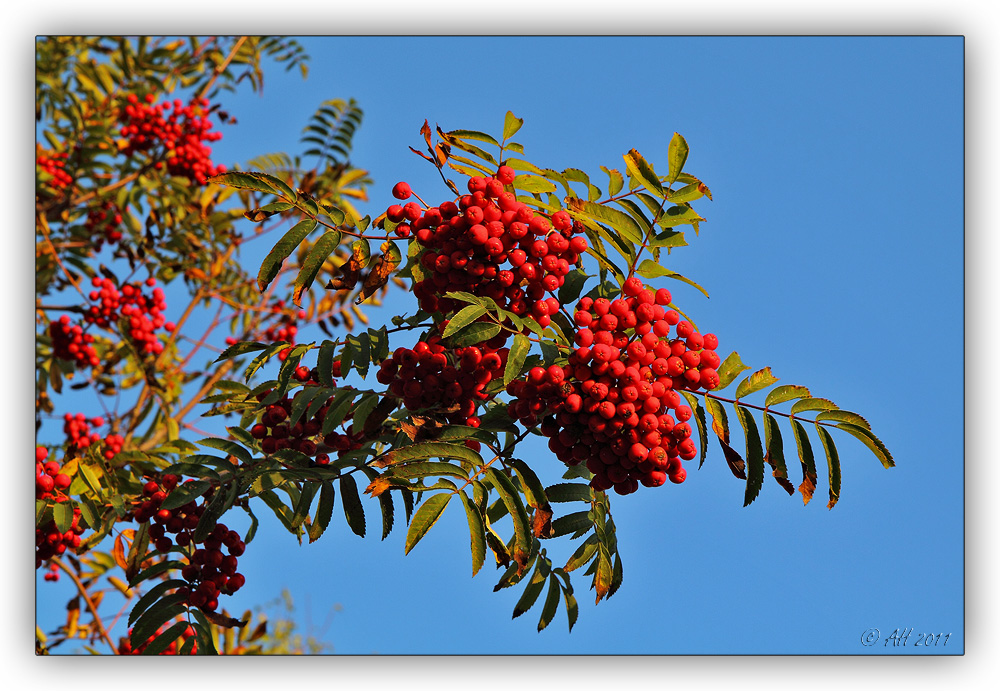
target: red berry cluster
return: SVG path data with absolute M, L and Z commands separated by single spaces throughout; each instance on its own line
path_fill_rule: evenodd
M 662 486 L 668 478 L 678 484 L 687 476 L 680 459 L 689 460 L 698 454 L 688 421 L 693 413 L 678 393 L 682 390 L 713 389 L 718 383 L 717 339 L 713 334 L 700 335 L 673 310 L 665 309 L 671 302 L 669 291 L 647 289 L 637 278 L 629 278 L 624 285 L 625 297 L 613 300 L 584 298 L 577 303 L 574 321 L 579 328 L 574 339 L 577 346 L 564 366 L 534 367 L 524 380 L 513 381 L 506 390 L 517 399 L 509 405 L 510 414 L 527 427 L 541 423 L 541 432 L 549 438 L 549 447 L 564 464 L 577 465 L 584 462 L 594 475 L 590 485 L 601 491 L 613 488 L 621 495 L 636 491 L 640 482 L 646 486 Z M 668 338 L 675 325 L 677 338 Z
M 178 99 L 173 101 L 172 113 L 168 102 L 155 105 L 156 97 L 152 94 L 147 94 L 142 101 L 133 93 L 127 97 L 128 103 L 119 115 L 122 125 L 121 134 L 128 140 L 123 152 L 128 157 L 137 152 L 153 151 L 155 155 L 164 155 L 169 174 L 187 178 L 199 184 L 204 184 L 207 177 L 224 172 L 225 166 L 213 165 L 210 159 L 212 149 L 203 142 L 216 141 L 222 137 L 221 133 L 209 131 L 212 126 L 206 112 L 210 102 L 206 99 L 194 99 L 186 106 Z
M 168 626 L 164 624 L 142 644 L 136 648 L 133 648 L 130 639 L 133 629 L 128 629 L 129 636 L 120 639 L 118 650 L 118 655 L 136 655 L 143 654 L 150 643 L 157 637 L 163 634 L 167 630 Z M 160 655 L 176 655 L 183 649 L 189 638 L 196 636 L 193 627 L 189 626 L 160 653 Z M 191 654 L 197 654 L 197 640 L 192 645 Z
M 214 493 L 214 488 L 206 493 L 202 505 L 194 501 L 173 509 L 160 508 L 169 493 L 177 486 L 179 479 L 176 475 L 166 474 L 159 481 L 149 480 L 143 487 L 144 499 L 134 511 L 135 521 L 142 523 L 150 522 L 149 534 L 157 551 L 165 554 L 176 545 L 189 551 L 189 563 L 181 569 L 181 576 L 189 583 L 177 590 L 190 605 L 212 612 L 218 608 L 218 595 L 234 593 L 245 584 L 245 577 L 237 572 L 238 558 L 245 552 L 245 544 L 238 534 L 219 522 L 199 548 L 192 535 L 204 512 L 208 501 Z M 222 546 L 227 547 L 228 555 L 223 555 Z
M 60 359 L 75 362 L 78 367 L 96 367 L 100 365 L 100 360 L 93 346 L 94 338 L 91 334 L 84 334 L 81 325 L 72 324 L 69 315 L 62 315 L 59 319 L 49 324 L 49 332 L 55 357 Z
M 52 153 L 51 155 L 39 154 L 36 160 L 38 166 L 54 178 L 48 183 L 57 188 L 66 188 L 73 184 L 73 178 L 65 170 L 66 161 L 68 157 L 68 152 L 62 152 L 60 153 Z
M 518 315 L 532 315 L 543 327 L 548 325 L 552 313 L 560 308 L 557 299 L 544 297 L 563 285 L 565 277 L 587 247 L 586 238 L 574 234 L 580 229 L 564 210 L 548 216 L 538 215 L 527 205 L 517 201 L 513 193 L 503 189 L 514 180 L 514 169 L 501 165 L 496 175 L 490 178 L 474 177 L 468 181 L 469 194 L 461 197 L 457 203 L 448 202 L 423 210 L 414 202 L 388 207 L 386 215 L 390 221 L 402 223 L 396 229 L 406 226 L 405 237 L 412 231 L 423 249 L 418 260 L 429 275 L 414 285 L 414 292 L 422 309 L 428 312 L 451 312 L 458 308 L 456 301 L 442 296 L 449 291 L 466 291 L 489 298 Z M 397 197 L 410 191 L 398 184 L 394 190 Z
M 91 426 L 98 427 L 103 426 L 105 421 L 102 417 L 96 417 L 89 420 L 81 412 L 74 415 L 66 413 L 64 417 L 63 431 L 67 436 L 67 448 L 69 452 L 82 451 L 101 440 L 100 435 L 91 431 Z M 117 434 L 108 434 L 104 439 L 106 447 L 103 454 L 106 459 L 110 460 L 121 451 L 124 443 L 124 438 Z
M 120 288 L 108 278 L 96 277 L 92 279 L 93 287 L 100 289 L 89 292 L 89 298 L 98 304 L 91 305 L 84 316 L 85 321 L 102 328 L 107 328 L 121 317 L 127 318 L 128 322 L 127 334 L 141 355 L 151 354 L 156 356 L 163 351 L 164 346 L 154 333 L 157 328 L 164 327 L 168 330 L 173 330 L 173 324 L 166 321 L 162 313 L 166 308 L 164 292 L 159 286 L 154 288 L 150 296 L 143 295 L 141 283 L 127 283 Z M 149 287 L 156 287 L 156 279 L 150 278 L 144 282 Z
M 510 349 L 500 346 L 505 338 L 499 337 L 478 345 L 448 349 L 440 343 L 441 335 L 434 333 L 425 341 L 420 341 L 411 349 L 403 347 L 397 348 L 390 357 L 382 362 L 376 377 L 379 382 L 389 385 L 389 393 L 401 399 L 404 406 L 410 410 L 440 407 L 441 401 L 446 400 L 449 406 L 445 413 L 449 422 L 477 427 L 480 419 L 475 415 L 478 401 L 488 400 L 487 386 L 494 378 L 502 376 Z
M 80 513 L 79 508 L 74 508 L 71 526 L 65 533 L 60 532 L 53 520 L 35 529 L 36 547 L 36 569 L 40 568 L 46 560 L 64 553 L 68 548 L 77 549 L 81 543 L 80 536 L 85 529 L 79 525 Z M 36 447 L 36 500 L 53 500 L 60 503 L 67 501 L 65 493 L 71 483 L 71 478 L 66 474 L 61 472 L 61 465 L 54 461 L 47 461 L 49 451 L 44 447 Z M 50 568 L 43 578 L 47 581 L 57 581 L 60 577 L 55 569 Z
M 331 461 L 327 450 L 341 453 L 361 448 L 366 439 L 362 431 L 351 433 L 349 429 L 353 414 L 349 411 L 342 423 L 344 432 L 333 431 L 321 436 L 323 424 L 330 407 L 329 402 L 323 405 L 311 418 L 299 420 L 293 426 L 288 423 L 292 406 L 290 397 L 286 395 L 280 400 L 266 407 L 260 422 L 251 427 L 250 432 L 254 438 L 260 440 L 262 451 L 268 455 L 282 449 L 292 449 L 314 458 L 317 465 L 326 465 Z M 295 378 L 307 384 L 317 384 L 316 371 L 300 366 L 296 371 Z M 333 377 L 341 376 L 340 361 L 334 361 Z M 270 392 L 264 392 L 257 397 L 262 401 Z
M 119 242 L 123 236 L 121 228 L 122 216 L 114 203 L 106 199 L 100 205 L 89 210 L 84 226 L 84 231 L 95 247 L 95 251 L 100 251 L 104 243 L 114 244 Z
M 89 448 L 93 443 L 97 443 L 100 439 L 100 435 L 91 431 L 91 426 L 100 427 L 104 425 L 104 417 L 95 417 L 88 420 L 83 413 L 71 414 L 67 412 L 64 416 L 63 430 L 67 437 L 67 445 L 70 450 L 78 451 Z

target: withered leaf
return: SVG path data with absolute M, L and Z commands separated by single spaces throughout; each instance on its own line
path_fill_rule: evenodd
M 217 612 L 211 612 L 203 610 L 203 614 L 214 624 L 226 628 L 243 627 L 248 623 L 249 619 L 245 620 L 236 619 Z
M 491 529 L 488 529 L 485 534 L 487 544 L 493 552 L 497 563 L 497 568 L 509 566 L 511 559 L 503 542 L 498 539 Z
M 445 165 L 450 154 L 451 149 L 450 145 L 443 143 L 438 143 L 434 149 L 438 165 L 443 166 Z
M 765 461 L 772 467 L 772 475 L 783 489 L 790 495 L 794 494 L 795 489 L 793 484 L 788 479 L 785 473 L 778 469 L 775 464 L 771 459 L 771 453 L 767 452 L 765 455 Z
M 377 497 L 389 489 L 392 485 L 388 478 L 383 476 L 379 476 L 370 483 L 364 491 L 365 494 L 369 494 L 373 497 Z
M 366 277 L 361 293 L 357 299 L 355 304 L 360 304 L 366 300 L 378 290 L 386 284 L 390 275 L 397 265 L 384 255 L 380 255 L 376 266 Z
M 270 211 L 264 211 L 259 208 L 245 211 L 243 216 L 252 222 L 259 223 L 276 214 L 278 212 Z
M 348 261 L 334 270 L 334 276 L 328 283 L 326 288 L 336 290 L 350 290 L 355 287 L 360 277 L 361 265 L 361 259 L 356 251 Z
M 411 441 L 416 441 L 417 435 L 419 434 L 420 428 L 419 427 L 404 420 L 400 422 L 400 429 L 408 436 Z
M 529 555 L 525 550 L 515 547 L 512 557 L 518 565 L 517 572 L 519 576 L 524 574 L 528 567 Z
M 534 536 L 543 539 L 551 537 L 554 532 L 551 523 L 553 512 L 548 504 L 544 507 L 537 507 L 532 516 L 532 532 Z
M 817 477 L 815 474 L 811 474 L 804 472 L 803 476 L 803 480 L 798 489 L 798 491 L 802 494 L 804 505 L 808 504 L 814 494 L 816 487 L 816 481 Z
M 411 146 L 412 147 L 408 147 L 412 152 L 420 156 L 426 160 L 430 162 L 434 163 L 434 160 L 429 156 L 419 151 Z
M 429 124 L 428 120 L 425 119 L 424 125 L 420 128 L 420 133 L 424 138 L 430 148 L 431 143 L 431 139 L 432 133 Z
M 735 450 L 725 441 L 720 436 L 719 440 L 722 447 L 728 465 L 735 477 L 742 480 L 746 480 L 745 467 L 745 463 L 739 453 Z
M 119 534 L 115 539 L 112 551 L 112 555 L 115 562 L 123 570 L 127 568 L 127 564 L 125 558 L 125 552 L 122 534 Z

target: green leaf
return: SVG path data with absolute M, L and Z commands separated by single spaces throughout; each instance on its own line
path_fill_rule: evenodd
M 567 564 L 563 567 L 566 572 L 570 572 L 588 563 L 594 556 L 597 552 L 599 547 L 599 540 L 597 534 L 591 534 L 576 550 L 567 562 Z
M 368 417 L 377 406 L 380 400 L 379 395 L 372 393 L 366 393 L 362 399 L 354 406 L 353 419 L 351 429 L 351 434 L 360 434 L 363 430 Z
M 325 435 L 329 434 L 344 421 L 345 417 L 352 407 L 354 398 L 360 394 L 360 391 L 352 389 L 339 389 L 330 402 L 330 406 L 324 419 L 321 434 Z
M 518 459 L 512 459 L 510 463 L 516 473 L 519 480 L 528 505 L 537 508 L 546 508 L 548 504 L 544 488 L 534 471 L 522 460 Z
M 558 483 L 545 488 L 545 496 L 549 502 L 558 503 L 563 503 L 577 501 L 586 502 L 590 503 L 592 496 L 590 485 L 579 483 Z
M 52 507 L 53 519 L 57 530 L 61 533 L 66 533 L 71 529 L 74 512 L 73 511 L 73 504 L 69 502 L 57 502 Z
M 795 489 L 788 477 L 788 473 L 783 453 L 783 444 L 777 421 L 771 414 L 765 412 L 764 419 L 765 441 L 765 461 L 772 467 L 772 475 L 783 489 L 790 495 L 794 494 Z
M 578 604 L 572 593 L 572 590 L 567 588 L 563 592 L 564 602 L 567 613 L 567 617 L 569 630 L 570 634 L 578 618 L 579 610 Z
M 183 483 L 174 489 L 163 501 L 160 508 L 170 510 L 180 507 L 201 496 L 212 487 L 212 482 L 204 480 Z
M 139 583 L 162 574 L 170 570 L 183 568 L 186 564 L 177 560 L 170 560 L 159 562 L 142 571 L 128 581 L 129 585 L 133 587 Z
M 503 131 L 503 138 L 505 141 L 513 136 L 520 129 L 523 124 L 523 118 L 517 118 L 510 110 L 506 113 Z
M 293 301 L 295 305 L 301 306 L 301 295 L 311 286 L 324 263 L 340 243 L 341 233 L 335 230 L 325 233 L 320 237 L 309 251 L 294 281 Z
M 745 434 L 747 449 L 746 456 L 748 465 L 747 482 L 744 507 L 753 502 L 759 494 L 763 482 L 764 466 L 764 457 L 759 434 L 755 421 L 749 410 L 742 406 L 737 405 L 736 410 Z
M 204 613 L 198 607 L 191 610 L 196 622 L 192 624 L 197 634 L 198 655 L 218 655 L 215 638 L 210 624 Z
M 457 444 L 442 442 L 422 442 L 392 449 L 373 463 L 379 467 L 401 464 L 406 462 L 431 458 L 448 458 L 467 461 L 477 466 L 482 464 L 482 459 L 480 455 L 463 444 Z
M 699 469 L 702 467 L 707 454 L 708 439 L 707 432 L 707 423 L 706 414 L 698 399 L 693 393 L 686 391 L 681 391 L 682 394 L 688 403 L 694 413 L 693 418 L 695 419 L 699 437 L 699 446 L 700 450 L 699 465 Z
M 641 245 L 643 241 L 643 234 L 637 222 L 629 215 L 616 209 L 588 201 L 576 199 L 569 199 L 567 210 L 573 218 L 589 219 L 610 227 L 619 233 L 627 241 L 633 245 Z
M 500 332 L 501 328 L 500 324 L 489 322 L 474 322 L 452 336 L 450 340 L 451 344 L 455 347 L 462 347 L 476 345 L 489 340 L 495 336 Z
M 832 509 L 836 504 L 839 499 L 841 484 L 841 471 L 839 457 L 832 438 L 827 430 L 822 426 L 817 423 L 816 428 L 819 435 L 827 457 L 829 474 L 829 500 L 827 508 Z
M 653 169 L 637 150 L 633 148 L 624 156 L 626 167 L 630 177 L 636 180 L 645 188 L 650 192 L 659 198 L 663 198 L 665 193 L 661 184 Z
M 564 535 L 580 533 L 588 531 L 593 525 L 593 521 L 588 510 L 584 510 L 565 515 L 555 519 L 552 522 L 552 533 L 551 538 L 560 537 Z
M 637 269 L 637 273 L 646 278 L 655 278 L 665 276 L 671 274 L 672 272 L 666 269 L 651 259 L 646 259 L 641 263 Z
M 781 403 L 800 398 L 807 398 L 811 396 L 810 392 L 806 387 L 795 385 L 782 385 L 770 391 L 765 398 L 765 407 L 771 407 Z
M 168 629 L 153 640 L 142 652 L 143 655 L 158 655 L 167 649 L 171 643 L 177 639 L 189 626 L 188 622 L 182 620 L 174 624 Z
M 480 305 L 470 305 L 462 309 L 451 318 L 442 335 L 447 338 L 468 325 L 474 323 L 478 319 L 487 313 L 486 308 Z
M 512 555 L 518 563 L 522 563 L 522 559 L 527 559 L 531 546 L 531 536 L 530 523 L 524 506 L 519 495 L 508 477 L 491 465 L 487 470 L 486 475 L 490 482 L 496 490 L 511 516 L 514 524 L 514 532 L 516 547 L 515 551 Z
M 216 438 L 205 438 L 198 442 L 200 445 L 220 450 L 229 455 L 234 456 L 246 463 L 251 463 L 253 459 L 251 453 L 235 442 L 228 440 Z
M 644 238 L 648 237 L 649 232 L 652 228 L 652 224 L 640 207 L 635 202 L 630 199 L 618 199 L 614 202 L 623 207 L 633 218 L 639 226 Z
M 791 408 L 790 414 L 795 415 L 802 412 L 820 410 L 837 410 L 838 406 L 828 399 L 818 398 L 806 398 L 796 402 Z
M 683 282 L 694 287 L 707 297 L 709 297 L 707 290 L 697 283 L 690 279 L 678 273 L 671 271 L 651 260 L 648 259 L 643 261 L 637 269 L 637 273 L 647 278 L 651 278 L 666 277 Z M 721 384 L 718 388 L 724 388 Z
M 594 574 L 593 586 L 597 594 L 595 605 L 603 599 L 610 589 L 613 578 L 613 568 L 609 553 L 604 546 L 600 546 L 598 552 L 598 557 Z
M 717 371 L 719 376 L 719 383 L 714 390 L 721 390 L 727 388 L 736 378 L 742 372 L 751 368 L 742 362 L 738 353 L 734 351 L 721 363 Z
M 516 334 L 508 356 L 503 379 L 505 386 L 509 385 L 511 381 L 519 377 L 531 345 L 530 339 L 525 334 Z
M 667 195 L 667 199 L 675 204 L 693 201 L 705 196 L 701 188 L 701 183 L 692 183 Z
M 656 219 L 656 224 L 661 227 L 666 228 L 671 228 L 679 225 L 690 224 L 698 231 L 699 223 L 706 220 L 691 208 L 686 206 L 681 205 L 666 208 Z
M 282 263 L 317 226 L 317 221 L 310 219 L 304 219 L 291 228 L 276 244 L 265 258 L 260 268 L 257 281 L 259 289 L 262 293 L 279 273 Z
M 623 579 L 622 563 L 620 553 L 615 552 L 614 557 L 613 573 L 610 587 L 608 591 L 607 597 L 610 598 L 618 591 Z
M 672 248 L 688 246 L 683 232 L 668 229 L 654 235 L 649 244 L 650 248 Z
M 321 408 L 324 403 L 333 393 L 336 389 L 316 386 L 307 386 L 296 393 L 292 401 L 291 413 L 288 419 L 289 426 L 293 426 L 305 417 L 307 421 Z M 306 413 L 311 410 L 311 413 Z
M 542 177 L 528 174 L 516 176 L 513 182 L 513 187 L 530 193 L 552 193 L 556 191 L 556 185 L 552 182 Z
M 541 562 L 539 561 L 530 581 L 513 609 L 512 619 L 521 615 L 530 610 L 537 600 L 545 584 L 545 577 L 541 575 L 540 566 Z
M 851 434 L 867 446 L 876 456 L 885 468 L 890 468 L 895 466 L 894 461 L 886 446 L 867 428 L 847 423 L 840 423 L 837 427 Z
M 472 561 L 472 572 L 474 577 L 484 564 L 486 547 L 485 538 L 485 526 L 479 509 L 470 497 L 463 491 L 459 493 L 463 500 L 467 516 L 470 534 Z
M 804 505 L 808 503 L 812 497 L 816 487 L 817 473 L 813 452 L 805 430 L 801 423 L 794 419 L 791 421 L 803 473 L 803 480 L 798 489 L 803 496 Z
M 559 586 L 557 577 L 552 573 L 549 578 L 550 584 L 540 618 L 537 631 L 541 632 L 551 622 L 557 610 L 561 589 Z
M 735 398 L 739 399 L 764 389 L 778 381 L 778 378 L 773 376 L 770 367 L 766 367 L 752 374 L 741 382 L 737 388 Z
M 159 627 L 174 618 L 187 612 L 186 606 L 182 603 L 186 602 L 186 595 L 175 593 L 163 598 L 149 608 L 137 620 L 129 636 L 133 648 L 137 648 L 144 644 L 156 631 Z
M 357 486 L 352 475 L 342 475 L 339 479 L 341 492 L 342 504 L 347 522 L 353 532 L 360 537 L 365 537 L 366 524 L 363 506 L 359 496 Z
M 861 427 L 870 431 L 871 427 L 867 420 L 860 415 L 852 412 L 841 410 L 827 410 L 816 415 L 815 421 L 833 421 L 846 423 Z
M 128 620 L 128 626 L 133 625 L 138 618 L 153 604 L 158 601 L 167 591 L 189 586 L 188 582 L 180 579 L 171 579 L 157 584 L 144 594 L 135 605 L 129 615 Z
M 739 479 L 746 480 L 745 463 L 741 456 L 729 445 L 729 433 L 727 416 L 721 403 L 712 398 L 705 396 L 706 406 L 713 419 L 712 427 L 718 438 L 720 445 L 723 450 L 725 459 L 733 475 Z
M 261 343 L 241 341 L 225 349 L 214 362 L 220 362 L 224 360 L 233 358 L 246 353 L 258 351 L 266 349 L 267 345 Z
M 586 282 L 591 276 L 587 275 L 583 270 L 573 268 L 565 277 L 564 285 L 559 288 L 558 298 L 561 304 L 567 305 L 577 300 L 585 286 Z
M 218 184 L 239 189 L 247 189 L 269 193 L 281 196 L 290 201 L 296 200 L 296 194 L 287 184 L 272 176 L 256 172 L 229 172 L 207 178 L 207 182 Z
M 408 554 L 423 537 L 439 518 L 454 494 L 447 492 L 443 492 L 433 495 L 422 503 L 416 510 L 410 523 L 405 542 L 405 553 Z
M 498 147 L 501 145 L 496 140 L 488 134 L 482 132 L 471 130 L 458 129 L 447 132 L 447 136 L 463 139 L 469 139 L 486 142 Z
M 600 166 L 603 171 L 609 176 L 609 196 L 614 197 L 624 187 L 624 179 L 621 173 L 616 169 L 610 169 L 604 166 Z
M 688 156 L 689 148 L 685 140 L 680 134 L 675 132 L 668 147 L 668 153 L 669 173 L 667 177 L 667 185 L 673 184 L 681 174 L 684 165 Z
M 311 523 L 308 533 L 310 543 L 314 542 L 320 538 L 328 526 L 332 516 L 332 512 L 335 501 L 335 491 L 332 482 L 328 481 L 321 484 L 320 497 L 315 516 Z

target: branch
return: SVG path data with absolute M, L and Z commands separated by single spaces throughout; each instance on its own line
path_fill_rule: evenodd
M 115 655 L 119 654 L 117 649 L 106 630 L 94 604 L 89 595 L 85 587 L 75 573 L 64 564 L 61 560 L 56 557 L 52 557 L 50 561 L 66 573 L 75 584 L 80 595 L 84 600 L 93 617 L 95 623 L 103 640 L 110 646 Z

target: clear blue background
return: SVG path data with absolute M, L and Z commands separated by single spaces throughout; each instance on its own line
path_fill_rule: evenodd
M 799 494 L 789 497 L 769 477 L 757 502 L 743 509 L 743 483 L 732 477 L 715 442 L 701 471 L 690 468 L 687 482 L 611 499 L 625 570 L 621 591 L 596 607 L 581 570 L 574 579 L 581 612 L 573 634 L 567 634 L 563 608 L 546 631 L 535 634 L 539 608 L 510 621 L 521 587 L 491 593 L 499 574 L 488 566 L 473 580 L 465 514 L 454 505 L 410 555 L 403 557 L 403 525 L 379 543 L 377 506 L 366 500 L 370 536 L 363 541 L 349 532 L 338 505 L 331 528 L 318 543 L 302 547 L 271 518 L 240 560 L 248 585 L 224 604 L 232 613 L 271 599 L 287 586 L 297 603 L 304 632 L 322 636 L 339 653 L 911 653 L 918 633 L 952 633 L 947 646 L 921 650 L 925 653 L 963 652 L 963 42 L 959 38 L 316 38 L 302 39 L 312 56 L 308 80 L 274 67 L 267 71 L 263 98 L 246 92 L 222 100 L 238 121 L 214 147 L 215 162 L 241 162 L 266 151 L 299 151 L 300 130 L 323 99 L 354 97 L 366 113 L 351 158 L 377 181 L 365 210 L 374 216 L 389 205 L 391 184 L 404 179 L 429 203 L 448 196 L 434 168 L 406 149 L 421 146 L 421 123 L 499 133 L 508 109 L 526 121 L 518 136 L 528 160 L 549 168 L 579 167 L 606 190 L 601 165 L 623 169 L 622 154 L 634 147 L 661 168 L 672 132 L 681 132 L 692 149 L 686 168 L 710 185 L 715 199 L 694 205 L 709 221 L 664 263 L 707 287 L 711 300 L 678 282 L 664 283 L 704 330 L 718 334 L 721 354 L 735 349 L 754 370 L 769 364 L 782 383 L 798 384 L 865 416 L 896 458 L 897 467 L 886 471 L 864 446 L 845 434 L 836 434 L 843 471 L 841 500 L 828 512 L 823 460 L 816 497 L 804 508 Z M 70 584 L 44 584 L 38 576 L 38 621 L 58 621 Z M 906 648 L 860 645 L 868 629 L 914 629 Z M 551 483 L 561 468 L 542 443 L 525 445 L 521 453 Z M 403 294 L 370 313 L 374 322 L 414 308 Z M 561 540 L 546 545 L 555 562 L 565 561 L 577 543 Z M 40 439 L 55 441 L 62 436 L 53 422 Z M 322 333 L 302 331 L 299 342 L 323 338 Z

